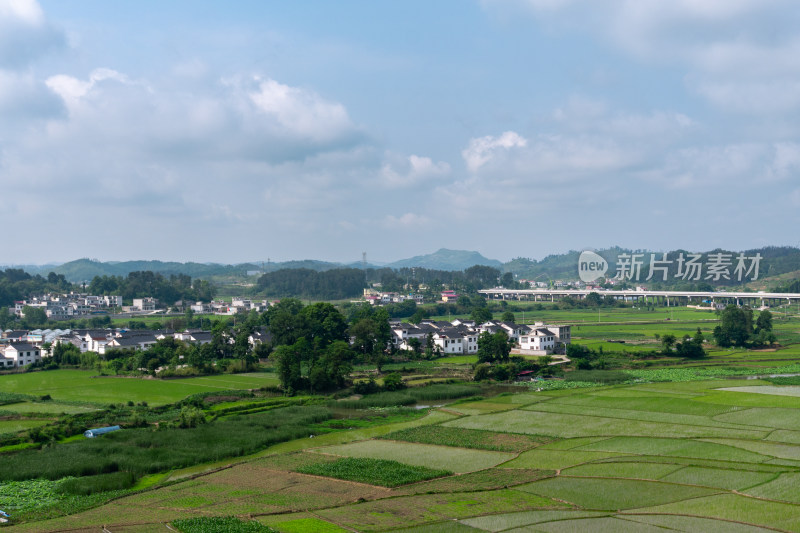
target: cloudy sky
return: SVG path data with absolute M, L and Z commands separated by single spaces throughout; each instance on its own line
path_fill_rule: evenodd
M 0 177 L 5 233 L 1 264 L 61 262 L 79 258 L 233 262 L 295 259 L 352 260 L 389 261 L 446 248 L 474 250 L 500 260 L 616 245 L 634 248 L 708 250 L 719 246 L 739 250 L 767 245 L 800 244 L 800 8 L 794 0 L 447 0 L 235 1 L 212 1 L 0 0 Z

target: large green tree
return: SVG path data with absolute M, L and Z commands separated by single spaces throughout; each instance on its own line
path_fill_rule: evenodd
M 508 362 L 510 356 L 510 352 L 513 346 L 513 342 L 504 331 L 497 331 L 496 333 L 484 332 L 479 335 L 478 342 L 478 352 L 477 350 L 478 363 Z
M 721 312 L 721 323 L 713 330 L 713 335 L 717 344 L 722 347 L 735 346 L 744 346 L 750 338 L 753 333 L 753 314 L 751 309 L 746 307 L 739 307 L 735 305 L 729 305 Z
M 347 340 L 347 323 L 344 317 L 331 303 L 319 302 L 308 306 L 302 309 L 299 314 L 303 330 L 303 335 L 316 350 L 323 350 L 333 342 L 339 340 Z

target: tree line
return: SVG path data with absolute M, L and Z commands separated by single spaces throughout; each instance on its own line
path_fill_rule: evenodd
M 286 269 L 264 274 L 257 281 L 258 290 L 270 296 L 284 297 L 289 296 L 316 299 L 332 300 L 350 298 L 361 296 L 366 285 L 365 274 L 363 270 L 349 268 L 335 269 L 319 272 L 304 268 Z
M 10 268 L 0 272 L 0 306 L 11 306 L 16 301 L 22 300 L 32 295 L 50 292 L 68 292 L 73 290 L 73 285 L 62 276 L 51 272 L 45 277 L 38 275 L 33 276 L 20 269 Z
M 174 274 L 167 277 L 161 274 L 150 271 L 132 272 L 126 276 L 95 276 L 88 286 L 88 293 L 95 295 L 121 295 L 126 303 L 135 298 L 155 297 L 161 304 L 172 305 L 179 300 L 188 301 L 209 301 L 213 299 L 215 292 L 215 286 L 206 280 L 194 279 L 184 274 Z

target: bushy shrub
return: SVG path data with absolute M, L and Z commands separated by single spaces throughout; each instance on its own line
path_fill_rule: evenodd
M 405 384 L 403 383 L 402 376 L 398 372 L 394 372 L 389 374 L 384 377 L 384 388 L 388 391 L 396 391 L 405 388 Z

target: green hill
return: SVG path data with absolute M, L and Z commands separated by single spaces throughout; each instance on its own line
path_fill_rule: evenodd
M 417 256 L 391 263 L 387 266 L 394 269 L 403 268 L 419 267 L 437 270 L 464 270 L 475 265 L 489 266 L 497 268 L 501 268 L 504 264 L 499 261 L 487 258 L 477 252 L 473 251 L 450 250 L 443 248 L 431 254 Z

